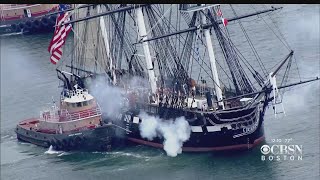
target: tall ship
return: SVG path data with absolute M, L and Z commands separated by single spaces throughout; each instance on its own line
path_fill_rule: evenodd
M 264 140 L 264 118 L 267 107 L 271 105 L 276 115 L 286 113 L 282 104 L 282 96 L 281 89 L 311 81 L 318 80 L 318 78 L 288 84 L 288 78 L 294 57 L 294 52 L 286 42 L 283 36 L 275 34 L 285 47 L 278 55 L 272 55 L 277 63 L 273 68 L 266 68 L 241 19 L 271 13 L 282 8 L 273 7 L 238 15 L 233 5 L 205 4 L 196 5 L 182 4 L 165 4 L 125 4 L 115 5 L 102 4 L 83 7 L 83 5 L 74 5 L 74 20 L 63 24 L 72 24 L 75 36 L 72 49 L 71 64 L 66 66 L 74 73 L 83 78 L 87 88 L 96 93 L 97 101 L 105 104 L 102 108 L 103 120 L 112 122 L 125 129 L 123 137 L 131 142 L 165 149 L 168 155 L 175 156 L 183 151 L 197 152 L 251 149 Z M 280 29 L 271 28 L 269 24 L 265 19 L 270 18 L 274 24 L 272 16 L 262 17 L 265 26 L 274 33 Z M 276 76 L 281 73 L 282 78 L 281 84 L 276 82 Z M 233 17 L 225 18 L 223 12 L 229 12 Z M 236 45 L 236 36 L 241 38 L 241 45 Z M 242 47 L 246 48 L 247 53 L 243 53 Z M 111 100 L 112 104 L 105 103 Z
M 45 32 L 53 32 L 58 10 L 58 4 L 0 4 L 1 21 L 0 24 L 0 34 L 17 33 L 31 34 Z

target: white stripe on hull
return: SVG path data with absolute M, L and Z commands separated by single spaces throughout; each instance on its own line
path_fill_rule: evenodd
M 191 126 L 192 133 L 193 132 L 203 132 L 202 127 L 200 126 Z

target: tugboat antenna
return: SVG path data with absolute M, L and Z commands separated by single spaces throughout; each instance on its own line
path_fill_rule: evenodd
M 54 109 L 55 108 L 57 107 L 53 96 L 52 97 L 52 101 L 54 105 Z

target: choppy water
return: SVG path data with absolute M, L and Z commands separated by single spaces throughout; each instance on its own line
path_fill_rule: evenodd
M 149 179 L 266 179 L 319 179 L 319 121 L 320 115 L 319 82 L 296 87 L 287 92 L 284 100 L 287 116 L 280 116 L 275 119 L 270 108 L 265 118 L 266 144 L 272 144 L 272 139 L 292 139 L 294 144 L 303 145 L 303 160 L 297 161 L 261 161 L 261 155 L 259 147 L 247 152 L 237 154 L 193 153 L 184 153 L 174 158 L 166 156 L 163 150 L 141 146 L 131 147 L 111 152 L 56 152 L 26 143 L 17 142 L 14 130 L 16 124 L 21 120 L 29 117 L 38 116 L 42 106 L 51 101 L 52 95 L 56 100 L 60 92 L 57 90 L 58 82 L 55 71 L 56 67 L 49 62 L 49 57 L 46 49 L 50 40 L 50 35 L 41 35 L 27 36 L 18 35 L 1 37 L 1 179 Z M 277 16 L 276 20 L 283 33 L 295 51 L 302 78 L 319 76 L 320 48 L 319 15 L 320 9 L 319 5 L 287 5 Z M 273 41 L 265 39 L 266 49 L 262 54 L 271 58 L 278 44 L 269 46 Z M 270 59 L 263 58 L 267 65 Z

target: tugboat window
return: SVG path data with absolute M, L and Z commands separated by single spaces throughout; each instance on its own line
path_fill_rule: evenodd
M 81 101 L 80 103 L 79 101 L 77 104 L 77 107 L 81 107 L 82 105 Z
M 85 100 L 83 103 L 83 106 L 87 106 L 88 104 L 87 100 L 86 102 Z

